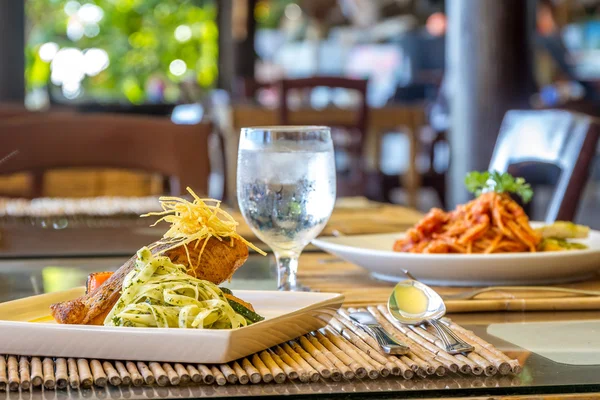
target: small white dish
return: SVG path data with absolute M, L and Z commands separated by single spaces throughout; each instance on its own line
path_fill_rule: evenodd
M 561 283 L 585 279 L 600 271 L 600 232 L 591 230 L 589 238 L 577 241 L 590 247 L 585 250 L 580 250 L 553 252 L 486 254 L 419 254 L 394 252 L 392 248 L 395 240 L 403 236 L 403 233 L 358 235 L 335 237 L 324 237 L 313 240 L 312 244 L 347 261 L 367 269 L 377 279 L 394 282 L 406 279 L 401 269 L 406 269 L 415 277 L 426 284 L 442 286 L 528 285 Z M 532 223 L 533 227 L 541 223 Z
M 36 356 L 66 357 L 196 363 L 224 363 L 241 358 L 305 334 L 325 326 L 343 302 L 344 296 L 334 293 L 291 292 L 236 290 L 235 295 L 253 304 L 256 312 L 265 317 L 265 320 L 243 328 L 228 330 L 161 328 L 135 328 L 56 324 L 49 315 L 49 306 L 53 303 L 73 299 L 83 294 L 83 287 L 66 291 L 35 296 L 0 304 L 0 354 L 22 354 Z

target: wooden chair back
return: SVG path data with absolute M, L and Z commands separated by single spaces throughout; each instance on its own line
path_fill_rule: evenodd
M 332 126 L 335 150 L 346 153 L 349 158 L 349 170 L 342 173 L 338 172 L 338 196 L 346 196 L 365 195 L 366 187 L 366 174 L 363 155 L 369 110 L 367 102 L 367 92 L 368 80 L 337 77 L 312 77 L 298 79 L 285 79 L 280 82 L 280 97 L 279 116 L 281 125 L 293 125 L 291 115 L 293 111 L 289 108 L 288 96 L 291 91 L 295 90 L 314 89 L 319 87 L 336 88 L 351 90 L 359 94 L 360 102 L 355 121 L 350 123 L 343 123 L 327 120 L 327 108 L 323 112 L 323 118 L 319 118 L 318 124 Z M 342 140 L 336 140 L 335 129 L 341 129 L 349 134 L 349 138 Z M 315 123 L 306 121 L 311 124 Z
M 41 113 L 23 117 L 14 117 L 0 121 L 0 146 L 7 154 L 17 149 L 18 153 L 0 166 L 0 175 L 21 172 L 32 172 L 34 177 L 32 197 L 41 197 L 43 192 L 43 174 L 46 170 L 65 168 L 116 168 L 160 174 L 168 180 L 169 194 L 181 195 L 189 185 L 198 194 L 208 194 L 210 169 L 209 142 L 213 129 L 211 124 L 176 125 L 167 118 L 161 118 L 105 114 Z
M 529 167 L 542 164 L 551 165 L 560 168 L 560 174 L 555 185 L 555 189 L 550 202 L 545 220 L 551 222 L 558 220 L 572 221 L 575 216 L 581 196 L 586 185 L 593 160 L 595 156 L 600 133 L 600 126 L 598 121 L 586 115 L 562 110 L 522 111 L 512 110 L 505 115 L 490 164 L 490 170 L 519 174 L 520 167 Z

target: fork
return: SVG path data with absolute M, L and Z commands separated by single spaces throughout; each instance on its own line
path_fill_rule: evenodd
M 573 294 L 578 294 L 586 296 L 600 296 L 600 291 L 576 289 L 556 287 L 538 286 L 496 286 L 490 287 L 464 291 L 459 293 L 442 295 L 443 300 L 469 300 L 474 298 L 480 294 L 488 292 L 501 291 L 505 290 L 508 291 L 546 291 Z

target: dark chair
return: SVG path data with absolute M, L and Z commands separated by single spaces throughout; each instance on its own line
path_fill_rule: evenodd
M 343 78 L 339 77 L 313 77 L 298 79 L 285 79 L 280 82 L 280 102 L 279 113 L 281 124 L 286 125 L 295 124 L 292 117 L 293 111 L 290 110 L 288 99 L 290 92 L 296 90 L 310 90 L 320 87 L 348 89 L 357 92 L 360 97 L 360 105 L 357 112 L 355 121 L 350 123 L 340 123 L 340 121 L 327 121 L 327 108 L 323 112 L 323 118 L 319 120 L 319 124 L 331 126 L 332 130 L 332 136 L 337 158 L 337 192 L 339 197 L 348 196 L 362 196 L 366 194 L 366 186 L 367 182 L 364 164 L 363 152 L 368 120 L 367 87 L 367 80 Z M 340 166 L 341 156 L 347 157 L 345 165 Z M 301 121 L 305 123 L 315 124 L 310 121 Z
M 505 115 L 490 164 L 490 170 L 507 171 L 518 176 L 528 171 L 532 178 L 528 178 L 534 185 L 537 178 L 548 182 L 548 176 L 542 173 L 548 170 L 543 166 L 554 165 L 559 171 L 555 184 L 555 190 L 550 202 L 545 220 L 551 222 L 558 220 L 573 221 L 580 199 L 587 182 L 592 162 L 595 155 L 600 133 L 600 123 L 587 115 L 561 110 L 527 111 L 518 111 L 512 110 Z
M 176 125 L 166 118 L 129 116 L 108 114 L 42 113 L 24 117 L 15 117 L 0 121 L 0 147 L 8 153 L 18 149 L 18 153 L 0 166 L 0 174 L 9 174 L 19 172 L 32 172 L 34 179 L 31 197 L 43 196 L 43 173 L 48 170 L 62 168 L 117 168 L 161 174 L 165 179 L 166 192 L 180 196 L 188 185 L 199 194 L 209 194 L 209 175 L 211 171 L 209 156 L 209 140 L 213 132 L 212 124 Z

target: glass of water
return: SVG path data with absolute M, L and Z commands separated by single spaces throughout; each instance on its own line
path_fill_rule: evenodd
M 276 257 L 278 277 L 278 289 L 295 291 L 306 290 L 297 281 L 298 258 L 304 247 L 322 231 L 330 216 L 334 206 L 336 194 L 336 179 L 333 146 L 329 127 L 317 126 L 276 126 L 264 127 L 242 128 L 238 156 L 237 185 L 237 196 L 240 209 L 245 219 L 257 237 L 271 247 Z

